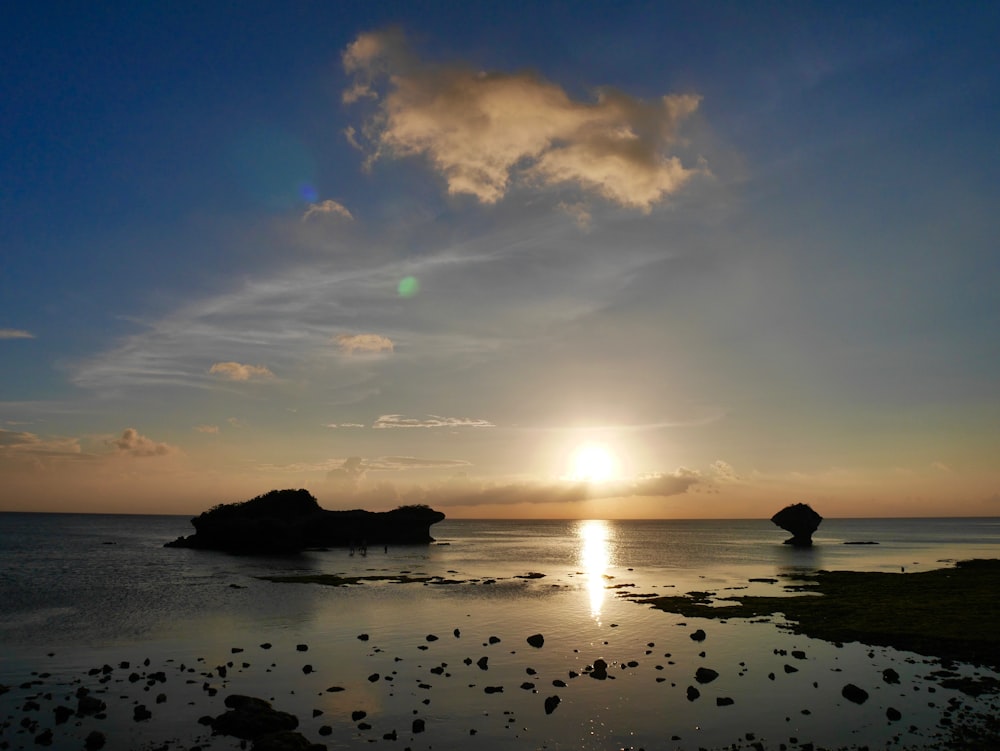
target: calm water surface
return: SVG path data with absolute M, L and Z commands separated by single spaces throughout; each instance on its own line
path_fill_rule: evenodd
M 972 557 L 998 557 L 999 519 L 885 520 L 825 520 L 810 551 L 781 545 L 785 535 L 768 521 L 446 521 L 433 527 L 436 545 L 371 550 L 364 558 L 337 549 L 288 557 L 246 557 L 162 547 L 164 542 L 191 531 L 187 517 L 0 514 L 0 683 L 16 687 L 32 678 L 46 684 L 0 694 L 0 720 L 12 720 L 2 732 L 12 747 L 35 748 L 33 734 L 17 726 L 27 695 L 45 690 L 54 704 L 80 681 L 116 696 L 104 721 L 88 719 L 54 728 L 54 747 L 78 748 L 89 729 L 104 729 L 111 748 L 153 747 L 173 738 L 180 746 L 238 747 L 228 739 L 208 737 L 197 717 L 224 711 L 221 700 L 229 692 L 258 694 L 300 717 L 302 733 L 335 749 L 385 742 L 382 735 L 396 729 L 403 748 L 466 747 L 474 729 L 477 748 L 709 748 L 747 742 L 747 732 L 772 748 L 793 738 L 833 747 L 868 744 L 876 748 L 930 748 L 949 699 L 969 697 L 931 688 L 927 659 L 856 644 L 839 647 L 787 633 L 779 624 L 685 620 L 623 599 L 623 592 L 673 594 L 696 590 L 781 594 L 781 585 L 748 581 L 822 569 L 917 571 Z M 270 583 L 255 577 L 278 573 L 328 573 L 377 576 L 404 573 L 445 577 L 457 584 L 368 583 L 352 587 Z M 861 707 L 839 696 L 846 681 L 865 687 L 873 697 Z M 127 678 L 138 667 L 144 673 L 163 669 L 170 679 L 163 687 Z M 584 670 L 600 657 L 613 667 L 605 682 L 588 678 Z M 719 671 L 719 679 L 702 686 L 692 679 L 699 665 Z M 154 719 L 135 723 L 130 715 L 135 702 L 148 704 Z M 881 671 L 890 665 L 905 678 L 899 687 L 881 682 Z M 38 728 L 53 726 L 51 708 L 38 710 Z M 544 714 L 544 698 L 555 694 L 562 702 L 552 714 Z M 104 683 L 87 671 L 107 664 L 113 669 Z M 526 636 L 543 632 L 544 648 L 529 647 Z M 366 731 L 350 718 L 358 709 L 368 713 Z M 889 705 L 903 713 L 902 722 L 886 722 Z M 412 733 L 413 717 L 426 720 L 426 732 Z M 704 643 L 689 638 L 696 627 L 706 630 Z M 687 686 L 699 686 L 700 698 L 688 701 Z M 787 656 L 794 649 L 807 653 L 801 661 Z M 487 655 L 487 671 L 475 663 Z

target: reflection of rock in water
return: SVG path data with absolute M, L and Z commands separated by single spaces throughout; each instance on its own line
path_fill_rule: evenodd
M 812 545 L 812 535 L 822 521 L 822 517 L 807 504 L 803 503 L 798 503 L 785 507 L 770 519 L 773 523 L 794 535 L 790 539 L 785 540 L 785 544 L 801 547 L 808 547 Z

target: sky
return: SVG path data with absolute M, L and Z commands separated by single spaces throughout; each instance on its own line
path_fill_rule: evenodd
M 806 502 L 826 517 L 1000 515 L 1000 46 L 1000 6 L 995 3 L 621 2 L 247 2 L 8 4 L 0 13 L 0 510 L 190 514 L 280 488 L 308 488 L 325 507 L 384 509 L 424 502 L 455 518 L 767 518 L 788 503 Z

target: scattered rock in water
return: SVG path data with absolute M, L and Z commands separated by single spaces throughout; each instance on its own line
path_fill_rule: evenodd
M 139 704 L 133 708 L 133 721 L 139 722 L 151 719 L 152 715 L 145 705 Z
M 433 642 L 438 640 L 437 636 L 433 634 L 429 634 L 425 637 L 427 642 Z
M 521 683 L 520 688 L 524 690 L 534 690 L 535 688 L 535 684 L 530 682 L 526 682 Z
M 94 697 L 85 694 L 78 697 L 78 703 L 76 712 L 78 716 L 85 716 L 94 715 L 103 712 L 107 709 L 106 704 L 102 701 Z
M 690 638 L 694 641 L 701 642 L 705 640 L 707 636 L 705 631 L 700 628 L 690 634 Z
M 700 691 L 696 687 L 692 686 L 688 686 L 686 690 L 686 696 L 688 701 L 692 702 L 696 700 L 700 697 Z
M 460 638 L 461 634 L 460 628 L 456 628 L 453 630 L 453 634 L 455 638 Z
M 283 731 L 266 735 L 254 741 L 253 751 L 326 751 L 326 747 L 321 744 L 313 744 L 298 732 Z
M 271 649 L 272 645 L 272 644 L 268 642 L 264 642 L 258 646 L 262 649 L 267 650 Z
M 716 697 L 716 705 L 720 707 L 725 706 L 733 705 L 735 703 L 733 698 L 728 697 Z
M 783 667 L 785 673 L 788 674 L 798 672 L 798 668 L 795 667 L 788 664 L 785 664 Z
M 352 712 L 352 721 L 357 722 L 363 719 L 367 716 L 367 712 L 363 710 L 356 710 Z
M 357 636 L 357 639 L 363 641 L 368 641 L 370 637 L 368 633 L 362 633 Z
M 306 644 L 297 644 L 296 646 L 296 650 L 302 652 L 308 651 L 308 645 Z
M 425 729 L 425 720 L 418 718 L 413 720 L 412 725 L 412 731 L 414 734 L 423 733 Z
M 368 681 L 373 683 L 377 682 L 380 678 L 380 674 L 378 673 L 374 673 L 368 676 Z
M 541 648 L 544 643 L 544 637 L 541 633 L 537 633 L 530 636 L 526 639 L 527 643 L 533 647 L 537 648 Z
M 50 729 L 44 729 L 39 735 L 34 738 L 35 745 L 48 746 L 52 745 L 53 739 L 53 731 Z
M 703 684 L 710 683 L 720 676 L 718 672 L 712 669 L 703 667 L 699 667 L 696 671 L 695 675 L 695 679 L 698 683 Z
M 482 670 L 488 670 L 488 656 L 482 656 L 476 663 L 478 667 Z
M 599 680 L 604 680 L 608 678 L 607 670 L 608 666 L 605 660 L 599 658 L 594 661 L 593 668 L 588 674 L 593 678 Z
M 344 687 L 338 686 L 331 686 L 326 689 L 326 693 L 331 693 L 340 692 L 345 690 Z
M 558 706 L 561 702 L 561 698 L 557 695 L 553 695 L 546 698 L 544 702 L 544 708 L 547 715 L 551 714 Z
M 86 751 L 98 751 L 104 747 L 106 743 L 106 737 L 101 731 L 93 730 L 85 738 L 84 744 Z
M 502 640 L 498 637 L 493 635 L 491 635 L 488 640 L 488 643 L 492 645 L 500 642 Z
M 294 730 L 298 725 L 298 719 L 293 715 L 273 709 L 269 702 L 262 699 L 238 694 L 227 696 L 224 703 L 230 710 L 212 719 L 212 730 L 219 734 L 232 736 L 246 740 L 256 741 L 264 736 Z
M 500 693 L 503 692 L 503 686 L 488 686 L 483 690 L 488 694 Z
M 890 684 L 898 684 L 900 681 L 900 677 L 897 671 L 891 668 L 887 668 L 882 671 L 882 676 L 885 683 Z
M 307 675 L 313 672 L 313 667 L 311 664 L 307 664 L 302 666 L 302 672 Z
M 859 705 L 865 703 L 869 697 L 869 694 L 863 689 L 853 684 L 849 683 L 843 687 L 841 694 L 847 700 Z
M 63 724 L 76 713 L 72 708 L 61 705 L 54 708 L 55 722 L 58 725 Z
M 565 687 L 567 686 L 566 682 L 560 679 L 555 679 L 552 681 L 552 685 L 556 687 Z

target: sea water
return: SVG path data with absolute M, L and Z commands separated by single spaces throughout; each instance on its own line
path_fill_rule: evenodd
M 298 716 L 303 735 L 337 749 L 398 742 L 401 748 L 647 748 L 797 747 L 809 741 L 823 747 L 932 748 L 956 705 L 992 712 L 991 702 L 935 687 L 936 660 L 856 643 L 837 646 L 791 634 L 779 617 L 755 621 L 687 619 L 634 602 L 623 595 L 687 593 L 782 594 L 782 585 L 767 580 L 819 570 L 920 571 L 975 557 L 998 557 L 999 519 L 824 520 L 811 550 L 781 545 L 786 534 L 765 520 L 659 521 L 513 521 L 447 520 L 431 528 L 437 542 L 427 546 L 371 547 L 365 556 L 338 549 L 284 557 L 245 557 L 162 546 L 190 529 L 187 517 L 32 514 L 0 514 L 0 683 L 14 688 L 0 696 L 0 736 L 13 748 L 35 748 L 37 734 L 50 727 L 55 748 L 79 748 L 90 729 L 105 732 L 109 748 L 238 747 L 238 740 L 210 736 L 198 717 L 221 714 L 228 693 L 257 695 Z M 77 718 L 56 727 L 53 705 L 73 706 L 80 685 L 106 698 L 107 718 Z M 364 583 L 345 587 L 270 582 L 257 577 L 307 574 L 369 577 Z M 870 701 L 855 706 L 839 693 L 847 682 L 866 688 Z M 609 664 L 608 679 L 595 681 L 587 672 L 599 658 Z M 697 667 L 713 668 L 720 676 L 706 685 L 694 680 Z M 880 677 L 887 666 L 901 674 L 900 685 L 886 684 Z M 136 722 L 131 712 L 141 702 L 153 716 Z M 399 576 L 441 578 L 428 583 L 392 581 Z M 541 649 L 525 642 L 536 632 L 545 636 Z M 545 713 L 545 698 L 560 697 L 554 712 Z M 889 707 L 902 713 L 902 721 L 886 720 Z M 994 675 L 989 671 L 963 666 L 968 675 Z M 700 627 L 704 642 L 690 637 Z

